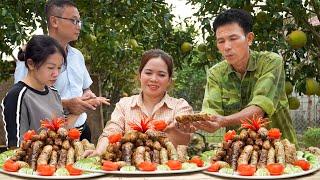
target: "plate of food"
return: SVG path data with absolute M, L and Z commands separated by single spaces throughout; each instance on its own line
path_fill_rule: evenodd
M 268 122 L 267 120 L 259 117 L 252 117 L 254 118 L 242 121 L 241 127 L 238 132 L 231 130 L 226 133 L 223 140 L 211 159 L 211 166 L 203 172 L 210 175 L 235 179 L 277 179 L 297 177 L 310 174 L 320 169 L 319 158 L 315 153 L 315 148 L 311 148 L 301 151 L 297 150 L 295 145 L 286 139 L 281 139 L 281 131 L 276 128 L 267 129 L 266 126 Z
M 74 165 L 75 167 L 86 171 L 96 172 L 110 174 L 133 174 L 137 175 L 154 174 L 168 174 L 187 173 L 204 170 L 204 169 L 208 168 L 208 164 L 199 158 L 201 157 L 196 156 L 189 158 L 187 150 L 188 146 L 184 145 L 179 145 L 175 146 L 173 144 L 162 130 L 165 129 L 164 124 L 157 121 L 157 126 L 147 126 L 148 124 L 147 120 L 142 119 L 140 124 L 130 124 L 132 130 L 129 131 L 124 134 L 117 133 L 109 136 L 108 135 L 109 143 L 105 151 L 101 157 L 88 158 L 78 161 Z
M 63 179 L 86 178 L 100 176 L 104 173 L 95 173 L 79 170 L 73 167 L 75 161 L 83 159 L 82 155 L 85 150 L 95 149 L 95 146 L 85 139 L 81 141 L 79 140 L 80 132 L 76 129 L 72 129 L 68 130 L 63 128 L 64 120 L 59 118 L 57 118 L 50 120 L 43 120 L 41 124 L 43 129 L 37 134 L 34 130 L 30 130 L 25 133 L 18 149 L 6 151 L 0 154 L 0 172 L 11 175 L 22 177 L 45 179 Z

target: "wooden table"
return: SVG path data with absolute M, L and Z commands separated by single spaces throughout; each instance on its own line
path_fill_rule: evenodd
M 130 177 L 126 177 L 123 175 L 106 175 L 94 178 L 89 178 L 91 179 L 95 179 L 100 180 L 104 179 L 113 180 L 123 180 L 127 179 L 132 180 L 202 180 L 223 179 L 230 179 L 228 178 L 223 178 L 209 175 L 199 172 L 195 172 L 197 173 L 187 174 L 166 175 L 162 175 L 142 176 L 136 176 L 130 175 Z M 295 178 L 291 178 L 289 179 L 309 180 L 320 180 L 320 170 L 316 172 L 308 175 Z M 20 180 L 25 179 L 27 178 L 23 178 L 12 176 L 0 173 L 0 180 L 8 180 L 6 179 L 15 180 Z

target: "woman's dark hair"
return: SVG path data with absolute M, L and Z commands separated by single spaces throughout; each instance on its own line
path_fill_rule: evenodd
M 67 63 L 66 60 L 66 54 L 64 50 L 58 42 L 54 39 L 46 35 L 34 35 L 29 41 L 26 46 L 25 50 L 20 49 L 18 53 L 18 59 L 21 61 L 25 61 L 25 66 L 29 69 L 27 62 L 27 59 L 32 59 L 33 62 L 36 68 L 38 68 L 46 61 L 49 56 L 55 53 L 59 53 L 63 56 L 64 60 L 64 63 L 65 67 Z
M 142 70 L 147 63 L 150 59 L 160 57 L 167 65 L 169 77 L 172 77 L 173 71 L 173 60 L 171 56 L 162 50 L 160 49 L 152 49 L 143 53 L 140 64 L 139 70 L 139 74 L 141 74 Z
M 215 33 L 216 31 L 219 27 L 227 24 L 236 23 L 242 28 L 245 34 L 246 34 L 252 31 L 252 26 L 253 22 L 252 17 L 249 13 L 244 10 L 238 9 L 230 9 L 223 12 L 216 17 L 213 23 L 213 28 Z

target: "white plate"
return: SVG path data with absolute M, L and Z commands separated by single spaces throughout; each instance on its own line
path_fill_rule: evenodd
M 33 175 L 21 173 L 15 172 L 10 172 L 4 171 L 4 170 L 0 168 L 0 172 L 6 174 L 21 177 L 31 178 L 42 179 L 77 179 L 88 178 L 100 176 L 105 175 L 104 173 L 94 173 L 86 174 L 75 176 L 47 176 Z
M 154 175 L 171 174 L 188 173 L 200 171 L 204 170 L 210 167 L 210 165 L 207 165 L 207 166 L 195 168 L 195 169 L 182 170 L 178 170 L 160 171 L 159 170 L 153 171 L 138 171 L 140 170 L 132 171 L 111 171 L 97 170 L 78 168 L 76 169 L 81 169 L 81 170 L 94 172 L 98 173 L 111 174 L 131 175 Z
M 320 168 L 320 166 L 317 167 L 312 169 L 311 169 L 307 171 L 299 172 L 301 173 L 290 174 L 286 174 L 275 176 L 241 176 L 237 174 L 238 173 L 231 175 L 232 174 L 228 174 L 216 172 L 203 171 L 203 173 L 216 176 L 223 177 L 231 178 L 236 179 L 279 179 L 295 177 L 301 176 L 313 173 L 314 172 L 319 170 Z

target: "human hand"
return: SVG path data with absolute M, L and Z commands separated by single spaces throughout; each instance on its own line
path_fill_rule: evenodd
M 85 158 L 88 157 L 100 156 L 103 154 L 101 153 L 96 150 L 85 150 L 85 151 L 82 156 Z
M 103 104 L 108 105 L 110 105 L 110 100 L 104 97 L 95 97 L 97 98 L 92 98 L 87 100 L 87 102 L 95 107 L 97 107 Z
M 193 133 L 198 129 L 191 123 L 181 123 L 177 122 L 176 125 L 177 129 L 178 129 L 183 132 L 188 133 Z
M 192 124 L 197 128 L 208 132 L 211 133 L 215 132 L 217 130 L 223 126 L 221 125 L 224 120 L 225 122 L 225 117 L 220 115 L 213 115 L 211 116 L 209 121 L 201 121 L 193 122 Z
M 93 98 L 98 97 L 89 89 L 87 90 L 85 90 L 82 96 L 84 98 Z
M 71 114 L 79 115 L 80 114 L 88 110 L 94 110 L 97 108 L 91 104 L 88 101 L 87 103 L 88 98 L 80 97 L 76 97 L 74 98 L 69 99 L 67 104 L 67 108 Z

